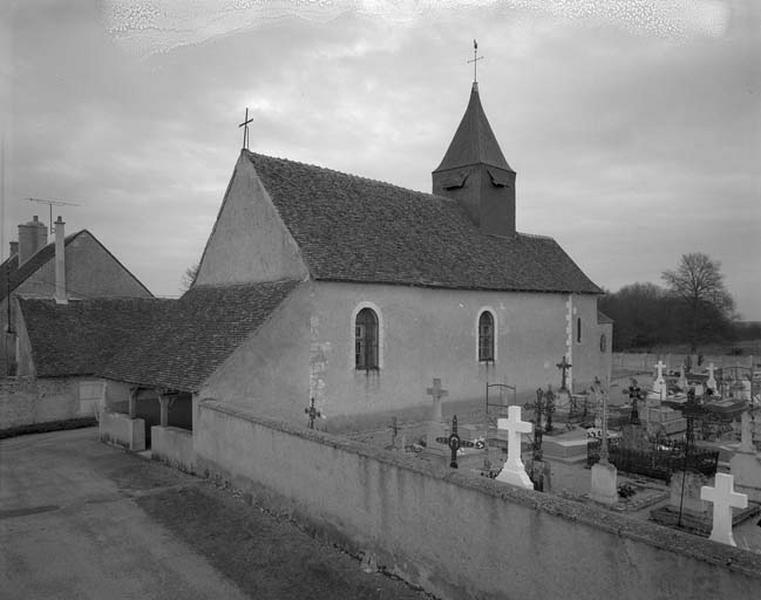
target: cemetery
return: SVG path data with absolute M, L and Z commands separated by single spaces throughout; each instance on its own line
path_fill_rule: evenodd
M 568 365 L 564 356 L 558 364 L 558 382 L 538 387 L 534 398 L 521 402 L 509 383 L 490 383 L 485 386 L 483 407 L 450 414 L 445 382 L 437 377 L 426 391 L 432 402 L 429 417 L 425 422 L 405 422 L 395 417 L 387 428 L 346 432 L 348 438 L 378 447 L 413 460 L 434 471 L 457 469 L 459 474 L 490 479 L 595 506 L 702 537 L 710 537 L 761 554 L 761 407 L 759 382 L 751 368 L 736 366 L 715 367 L 713 362 L 689 372 L 683 363 L 674 368 L 659 358 L 650 371 L 617 369 L 609 386 L 597 380 L 589 389 L 571 393 L 564 378 Z

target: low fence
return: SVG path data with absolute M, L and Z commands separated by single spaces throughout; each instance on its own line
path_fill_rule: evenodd
M 379 566 L 443 598 L 585 598 L 591 597 L 642 598 L 756 598 L 761 584 L 761 556 L 587 505 L 447 469 L 432 471 L 417 460 L 324 433 L 278 422 L 209 399 L 199 403 L 194 432 L 194 446 L 198 472 L 227 481 L 253 496 L 257 502 L 296 517 L 317 534 L 355 554 L 371 555 Z
M 691 355 L 678 353 L 637 353 L 615 352 L 612 359 L 613 369 L 621 369 L 635 371 L 654 372 L 657 361 L 662 361 L 671 369 L 680 369 L 689 355 L 693 373 L 707 368 L 711 362 L 717 369 L 727 367 L 758 368 L 758 362 L 761 356 L 702 355 L 695 354 Z
M 622 446 L 620 438 L 609 439 L 609 460 L 618 470 L 628 473 L 643 475 L 670 482 L 671 476 L 674 472 L 689 469 L 697 471 L 709 477 L 713 477 L 717 471 L 719 455 L 719 451 L 694 450 L 687 456 L 683 445 L 676 444 L 669 446 L 659 443 L 647 449 L 635 449 Z M 590 440 L 587 445 L 587 465 L 591 466 L 599 461 L 601 440 Z

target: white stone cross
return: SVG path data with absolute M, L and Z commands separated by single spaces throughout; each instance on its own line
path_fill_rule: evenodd
M 659 360 L 657 364 L 655 366 L 657 370 L 657 381 L 662 381 L 663 379 L 663 370 L 667 365 L 662 362 L 662 360 Z
M 713 503 L 713 525 L 709 539 L 732 546 L 736 546 L 732 531 L 732 507 L 746 508 L 748 504 L 748 495 L 733 491 L 734 476 L 730 474 L 716 473 L 715 480 L 715 487 L 701 486 L 701 499 Z
M 508 456 L 504 466 L 496 480 L 533 490 L 533 485 L 525 470 L 521 457 L 521 442 L 523 433 L 530 433 L 533 428 L 532 423 L 521 421 L 521 406 L 508 406 L 508 419 L 498 418 L 497 426 L 499 430 L 506 430 L 508 434 Z
M 434 378 L 432 387 L 427 388 L 427 394 L 433 396 L 433 411 L 432 420 L 437 421 L 441 419 L 442 417 L 441 398 L 448 396 L 448 391 L 441 387 L 441 380 L 438 378 Z
M 717 383 L 715 377 L 715 368 L 714 363 L 711 362 L 708 367 L 709 377 L 706 384 L 707 388 L 711 389 L 713 392 L 717 392 Z

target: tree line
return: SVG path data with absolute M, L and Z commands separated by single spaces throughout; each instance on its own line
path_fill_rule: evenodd
M 676 269 L 663 271 L 661 278 L 664 286 L 648 283 L 634 283 L 623 287 L 615 293 L 605 291 L 598 304 L 600 310 L 614 320 L 613 351 L 649 351 L 656 347 L 670 345 L 688 345 L 691 352 L 698 352 L 701 346 L 709 344 L 761 338 L 761 324 L 747 324 L 739 321 L 733 298 L 726 288 L 719 262 L 702 253 L 683 254 Z

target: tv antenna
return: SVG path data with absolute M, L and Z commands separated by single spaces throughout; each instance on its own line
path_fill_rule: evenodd
M 27 200 L 32 202 L 36 202 L 46 204 L 49 206 L 49 223 L 50 235 L 54 234 L 53 219 L 53 206 L 80 206 L 79 204 L 57 200 L 51 200 L 28 197 Z

